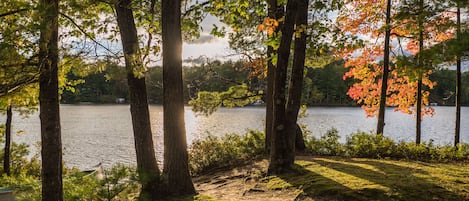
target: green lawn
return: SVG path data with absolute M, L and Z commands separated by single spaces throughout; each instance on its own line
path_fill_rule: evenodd
M 260 181 L 265 182 L 269 188 L 279 190 L 287 188 L 295 188 L 299 190 L 300 196 L 304 198 L 342 200 L 407 200 L 411 201 L 424 200 L 469 200 L 469 163 L 426 163 L 422 162 L 366 159 L 320 158 L 302 157 L 296 163 L 295 172 L 276 177 L 266 177 Z

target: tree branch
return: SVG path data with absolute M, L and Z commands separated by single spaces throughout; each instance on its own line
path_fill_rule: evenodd
M 28 85 L 39 81 L 39 73 L 36 73 L 31 76 L 24 79 L 11 84 L 1 84 L 0 87 L 0 97 L 1 97 L 19 90 L 27 86 Z
M 94 43 L 103 48 L 110 53 L 117 57 L 119 57 L 120 56 L 116 53 L 115 53 L 107 47 L 100 43 L 93 37 L 88 33 L 79 25 L 69 16 L 61 12 L 59 12 L 59 14 L 69 20 L 73 25 L 77 27 L 79 31 L 83 33 L 87 38 L 91 39 Z
M 211 2 L 209 1 L 205 1 L 207 2 L 201 2 L 203 3 L 193 5 L 186 10 L 182 15 L 182 18 L 184 18 L 189 14 L 194 11 L 195 11 L 195 10 L 198 6 L 202 7 L 207 5 Z
M 0 18 L 3 17 L 10 15 L 11 15 L 22 12 L 29 10 L 30 9 L 24 8 L 22 9 L 21 9 L 10 11 L 5 13 L 1 13 L 0 16 Z

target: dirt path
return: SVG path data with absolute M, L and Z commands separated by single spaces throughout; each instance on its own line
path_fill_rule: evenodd
M 272 190 L 266 187 L 266 182 L 261 181 L 265 176 L 265 172 L 268 164 L 267 160 L 256 162 L 250 164 L 230 170 L 221 171 L 217 171 L 211 174 L 195 178 L 194 181 L 196 188 L 201 195 L 205 195 L 222 200 L 256 201 L 273 201 L 306 200 L 313 200 L 311 199 L 301 199 L 298 195 L 299 193 L 297 189 L 291 188 L 279 190 Z

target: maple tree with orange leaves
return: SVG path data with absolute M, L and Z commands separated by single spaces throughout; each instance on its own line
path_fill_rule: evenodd
M 337 18 L 338 25 L 347 37 L 356 37 L 357 39 L 347 41 L 337 54 L 346 60 L 345 66 L 350 70 L 344 75 L 344 79 L 352 78 L 356 81 L 349 89 L 348 95 L 359 103 L 369 117 L 376 116 L 378 107 L 381 89 L 381 78 L 383 70 L 382 57 L 384 53 L 384 18 L 383 14 L 386 8 L 385 2 L 380 0 L 359 1 L 355 0 L 347 1 Z M 411 1 L 393 1 L 397 8 L 392 12 L 393 20 L 391 27 L 392 40 L 391 47 L 392 54 L 386 101 L 387 105 L 396 107 L 395 110 L 410 114 L 416 114 L 415 110 L 417 89 L 417 76 L 421 76 L 422 82 L 426 89 L 430 89 L 436 84 L 428 78 L 431 73 L 431 58 L 425 58 L 425 68 L 417 68 L 414 60 L 418 55 L 419 51 L 418 30 L 416 19 L 405 9 Z M 426 16 L 424 34 L 425 48 L 453 37 L 453 31 L 450 27 L 449 14 L 442 9 L 434 15 Z M 422 93 L 422 105 L 429 105 L 428 97 L 429 93 L 425 89 Z M 431 107 L 426 107 L 422 110 L 422 114 L 432 115 L 434 111 Z M 408 62 L 397 62 L 404 59 Z M 435 5 L 439 2 L 431 2 Z

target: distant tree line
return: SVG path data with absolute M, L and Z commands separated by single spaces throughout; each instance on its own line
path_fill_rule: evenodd
M 251 90 L 265 90 L 266 84 L 265 79 L 256 77 L 249 76 L 251 72 L 249 68 L 245 68 L 243 61 L 229 61 L 223 62 L 217 61 L 213 61 L 198 66 L 184 67 L 183 71 L 184 87 L 184 100 L 186 103 L 191 99 L 196 98 L 199 91 L 226 91 L 231 86 L 238 85 L 244 83 L 248 85 Z M 356 106 L 356 102 L 351 99 L 347 94 L 348 90 L 353 83 L 352 79 L 343 80 L 343 75 L 347 70 L 344 66 L 344 61 L 336 61 L 322 67 L 312 68 L 307 68 L 304 79 L 302 97 L 302 103 L 309 106 Z M 117 98 L 123 98 L 128 102 L 128 90 L 127 81 L 125 75 L 125 67 L 114 64 L 108 64 L 104 70 L 84 75 L 76 75 L 71 71 L 67 76 L 69 80 L 83 80 L 83 83 L 75 86 L 75 92 L 63 91 L 61 103 L 78 103 L 83 102 L 100 103 L 116 103 Z M 430 90 L 430 102 L 440 105 L 454 105 L 455 101 L 455 81 L 454 70 L 445 69 L 435 70 L 430 79 L 438 84 L 434 88 Z M 150 103 L 155 104 L 162 104 L 163 97 L 162 76 L 162 67 L 154 67 L 148 69 L 147 76 L 147 89 Z M 462 77 L 463 82 L 462 85 L 463 89 L 469 90 L 469 72 L 465 72 Z M 469 94 L 462 94 L 461 103 L 464 105 L 469 105 Z

